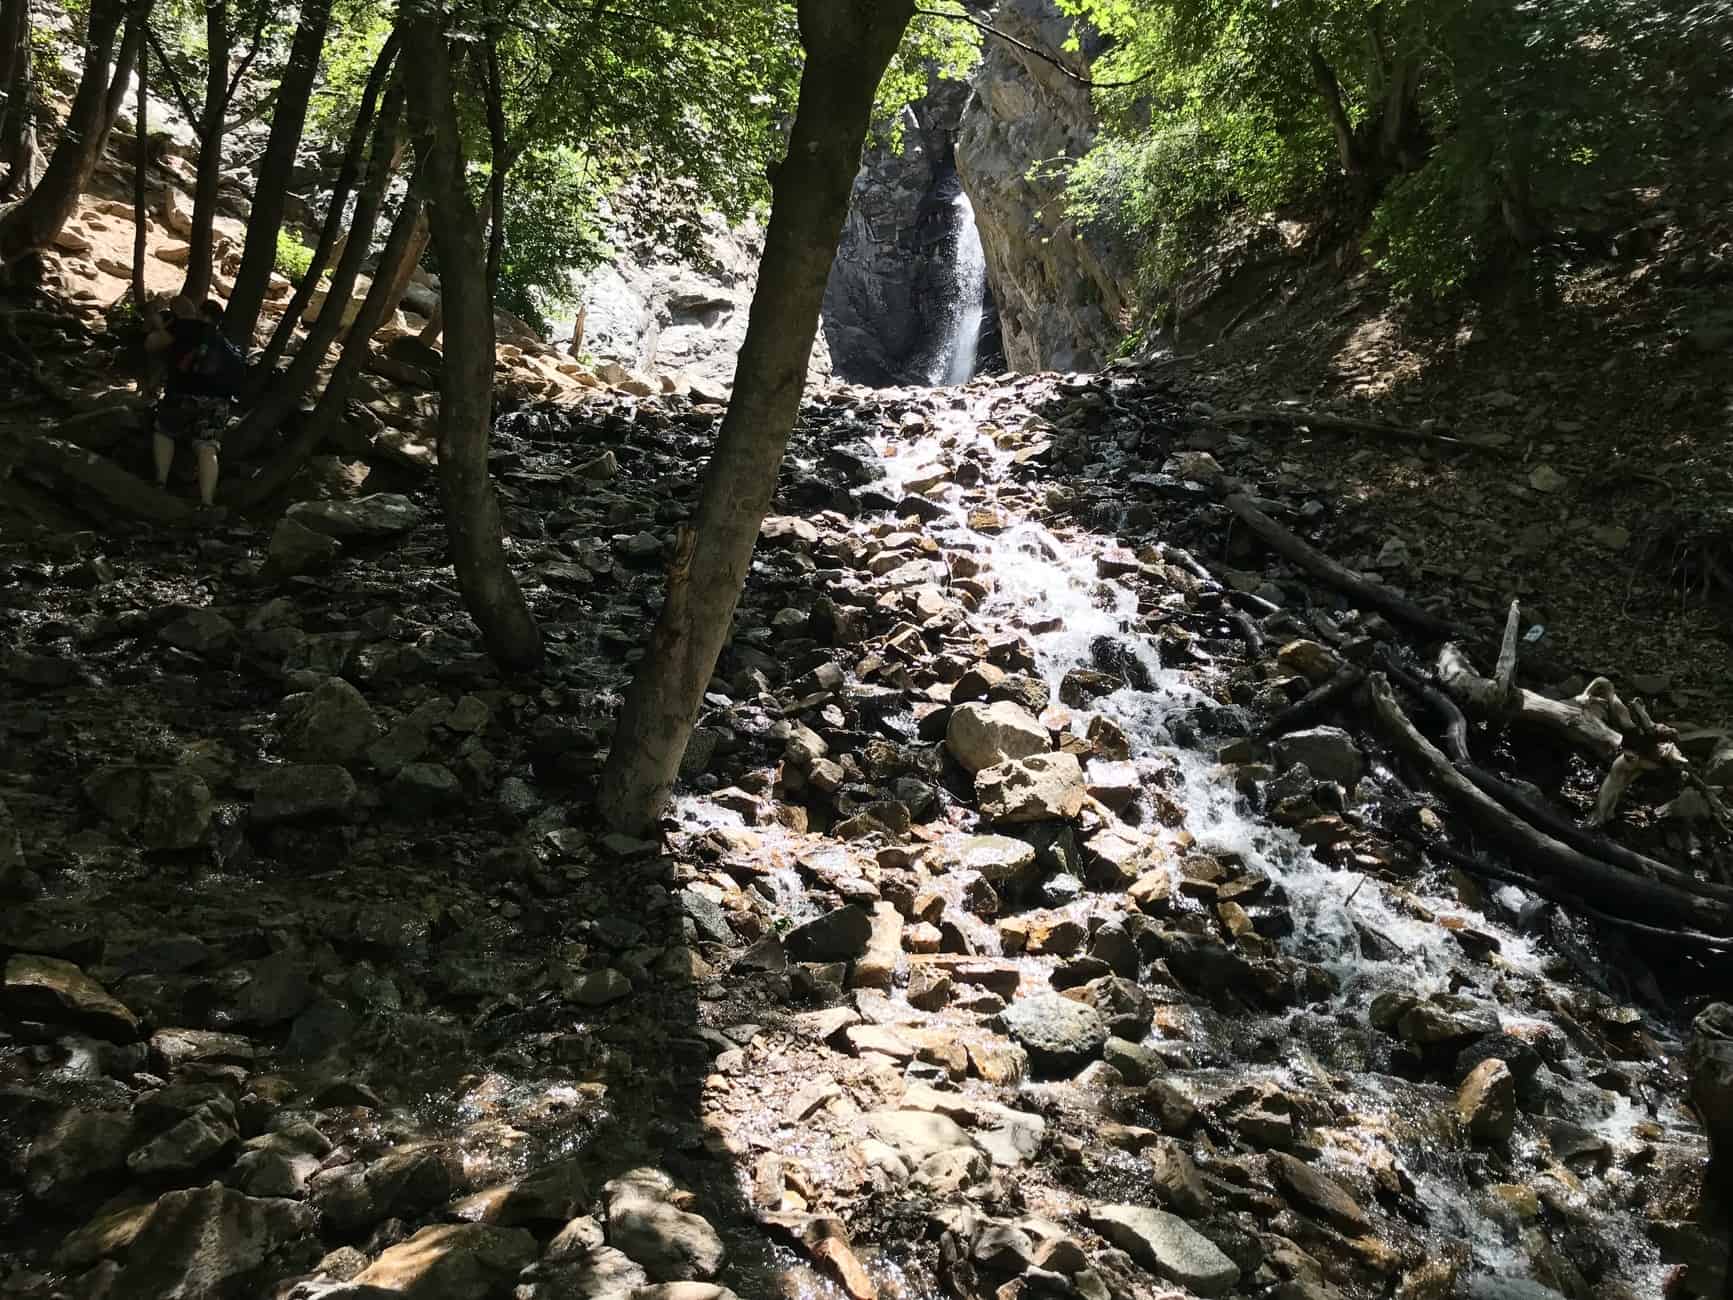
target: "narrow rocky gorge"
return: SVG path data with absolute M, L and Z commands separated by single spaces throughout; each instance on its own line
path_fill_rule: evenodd
M 1264 725 L 1377 644 L 1403 655 L 1402 635 L 1238 538 L 1206 483 L 1225 467 L 1315 517 L 1329 510 L 1280 478 L 1280 449 L 1226 430 L 1152 370 L 930 390 L 817 389 L 808 405 L 662 841 L 600 834 L 586 797 L 719 406 L 676 395 L 519 405 L 499 418 L 492 464 L 555 665 L 535 684 L 501 680 L 480 652 L 454 592 L 424 464 L 376 465 L 365 495 L 297 505 L 272 533 L 237 525 L 205 535 L 47 533 L 0 553 L 24 638 L 5 664 L 0 1041 L 0 1289 L 17 1297 L 592 1298 L 1067 1296 L 1622 1298 L 1722 1295 L 1727 1240 L 1703 1191 L 1711 1137 L 1724 1145 L 1733 1093 L 1731 1013 L 1687 992 L 1695 1025 L 1664 1013 L 1654 987 L 1713 988 L 1712 957 L 1640 951 L 1523 891 L 1486 884 L 1427 855 L 1428 843 L 1480 847 L 1381 748 L 1350 701 L 1270 738 Z M 334 483 L 369 471 L 329 460 Z

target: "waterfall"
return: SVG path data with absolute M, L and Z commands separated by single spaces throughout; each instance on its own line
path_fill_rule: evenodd
M 957 385 L 967 383 L 974 375 L 984 311 L 986 284 L 985 256 L 972 205 L 966 193 L 959 192 L 952 202 L 957 230 L 953 280 L 955 295 L 947 313 L 949 327 L 930 375 L 930 382 L 936 385 Z

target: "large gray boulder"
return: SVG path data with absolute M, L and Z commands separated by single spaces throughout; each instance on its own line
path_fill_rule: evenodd
M 1147 1268 L 1208 1298 L 1227 1294 L 1239 1279 L 1239 1269 L 1221 1250 L 1178 1217 L 1162 1211 L 1138 1205 L 1103 1205 L 1092 1208 L 1088 1217 L 1092 1227 Z
M 1025 709 L 1010 701 L 1000 701 L 989 704 L 973 703 L 961 705 L 953 710 L 947 726 L 946 744 L 949 751 L 965 769 L 972 773 L 1009 760 L 1027 758 L 1051 750 L 1051 740 L 1046 727 Z
M 1007 1033 L 1028 1051 L 1031 1062 L 1039 1071 L 1070 1071 L 1081 1067 L 1099 1055 L 1108 1037 L 1107 1023 L 1095 1009 L 1073 999 L 1051 993 L 1016 1000 L 1000 1014 L 1000 1019 Z

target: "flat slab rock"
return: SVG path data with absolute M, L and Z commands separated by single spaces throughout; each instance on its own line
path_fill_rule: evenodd
M 0 1005 L 21 1018 L 76 1025 L 110 1041 L 131 1042 L 140 1036 L 140 1021 L 135 1014 L 76 965 L 56 958 L 31 954 L 17 954 L 7 961 L 0 989 Z
M 1088 1212 L 1091 1226 L 1145 1267 L 1206 1297 L 1224 1296 L 1239 1279 L 1239 1268 L 1219 1248 L 1176 1216 L 1147 1207 L 1131 1205 L 1101 1205 Z

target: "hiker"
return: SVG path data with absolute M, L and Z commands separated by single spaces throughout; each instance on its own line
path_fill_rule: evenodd
M 177 443 L 190 442 L 195 452 L 201 505 L 212 509 L 219 475 L 219 447 L 231 415 L 232 400 L 239 394 L 245 374 L 245 359 L 221 332 L 223 308 L 212 300 L 198 306 L 182 294 L 170 301 L 168 319 L 155 309 L 147 314 L 146 353 L 168 355 L 163 394 L 153 413 L 153 446 L 157 486 L 165 491 Z

